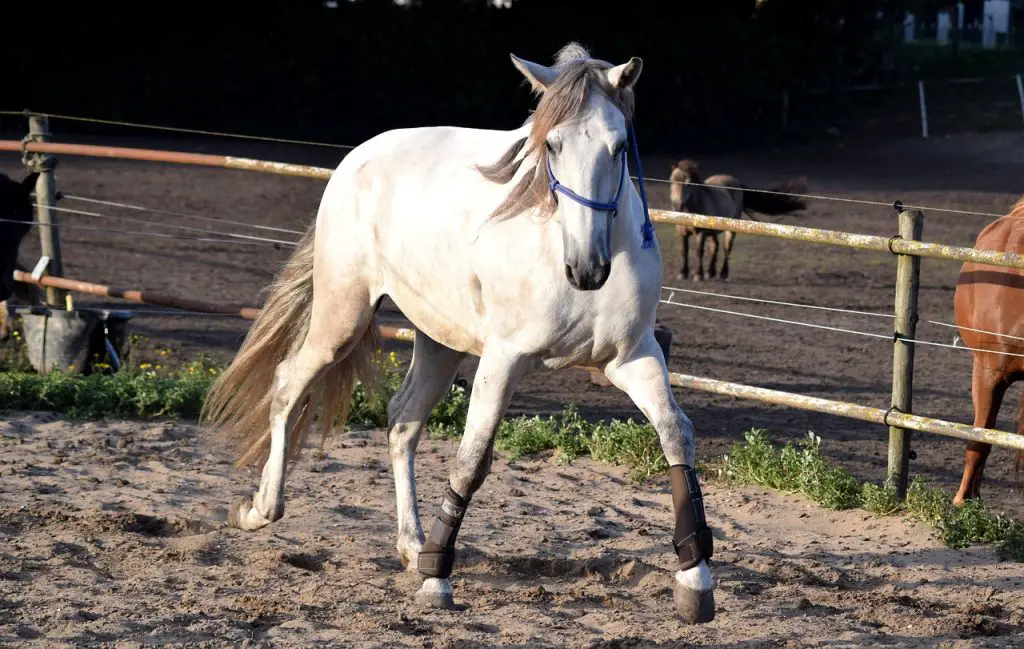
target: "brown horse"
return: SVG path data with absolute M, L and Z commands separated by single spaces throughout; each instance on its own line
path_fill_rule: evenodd
M 771 190 L 782 194 L 765 193 L 748 188 L 732 175 L 718 174 L 702 180 L 698 166 L 693 160 L 681 160 L 672 166 L 670 178 L 670 202 L 673 210 L 730 218 L 741 218 L 745 214 L 754 221 L 751 211 L 769 215 L 782 215 L 806 208 L 806 204 L 797 197 L 783 194 L 806 193 L 806 180 L 802 178 L 793 179 Z M 716 270 L 718 251 L 718 231 L 681 225 L 677 225 L 676 230 L 682 241 L 682 266 L 677 278 L 684 279 L 689 278 L 689 240 L 692 235 L 698 235 L 697 255 L 698 261 L 694 281 L 705 280 L 704 261 L 705 242 L 711 240 L 711 256 L 706 276 L 713 278 L 717 275 L 723 280 L 727 280 L 729 275 L 728 261 L 735 237 L 734 232 L 725 232 L 724 254 L 720 274 Z
M 1024 354 L 1024 271 L 965 262 L 962 267 L 954 297 L 955 318 L 960 337 L 967 347 L 986 350 L 973 352 L 972 391 L 975 427 L 993 428 L 1004 396 L 1009 386 L 1024 377 L 1024 358 L 991 352 L 1006 352 L 1012 354 Z M 987 225 L 977 237 L 974 248 L 1024 254 L 1024 196 L 1004 216 Z M 992 445 L 976 442 L 968 442 L 961 485 L 954 499 L 955 504 L 961 504 L 967 499 L 979 498 L 983 471 Z M 1016 469 L 1018 478 L 1024 468 L 1024 452 L 1018 451 L 1016 457 Z M 1018 431 L 1024 434 L 1024 398 L 1017 419 Z

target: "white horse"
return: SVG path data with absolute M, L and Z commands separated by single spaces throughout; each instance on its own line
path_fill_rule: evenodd
M 640 195 L 628 178 L 627 149 L 636 82 L 643 67 L 639 57 L 617 66 L 591 58 L 585 49 L 572 42 L 559 52 L 554 68 L 511 57 L 540 98 L 535 112 L 521 127 L 511 131 L 437 127 L 392 130 L 368 140 L 343 159 L 327 185 L 315 223 L 272 286 L 266 304 L 230 367 L 223 373 L 206 400 L 204 417 L 242 445 L 239 467 L 260 458 L 266 462 L 255 498 L 232 506 L 228 522 L 245 530 L 257 530 L 283 517 L 286 463 L 300 452 L 314 413 L 325 436 L 344 420 L 355 381 L 374 386 L 378 350 L 374 314 L 383 296 L 389 296 L 417 329 L 412 365 L 389 407 L 388 439 L 396 489 L 398 554 L 408 570 L 418 569 L 425 579 L 415 599 L 433 606 L 453 606 L 450 577 L 457 533 L 469 502 L 489 473 L 497 428 L 520 379 L 529 372 L 584 364 L 599 367 L 615 386 L 626 392 L 655 427 L 670 467 L 676 527 L 673 543 L 680 560 L 674 587 L 677 611 L 686 622 L 705 622 L 714 618 L 713 579 L 706 562 L 713 550 L 696 474 L 693 425 L 672 397 L 665 361 L 652 331 L 662 280 L 662 259 Z M 414 471 L 415 451 L 429 413 L 447 391 L 467 353 L 481 357 L 471 393 L 466 426 L 439 515 L 426 539 L 419 518 Z

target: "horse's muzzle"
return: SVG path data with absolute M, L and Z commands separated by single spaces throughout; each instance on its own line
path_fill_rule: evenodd
M 565 264 L 565 274 L 568 281 L 575 289 L 584 291 L 595 290 L 599 290 L 606 282 L 610 274 L 611 267 L 610 263 L 596 265 L 577 265 Z

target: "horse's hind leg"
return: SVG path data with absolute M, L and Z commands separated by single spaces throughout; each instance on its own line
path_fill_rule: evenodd
M 975 414 L 974 425 L 978 427 L 993 428 L 996 422 L 998 412 L 1008 385 L 1001 373 L 985 367 L 975 360 L 972 375 L 972 392 Z M 966 499 L 975 499 L 980 497 L 980 488 L 984 467 L 992 445 L 972 441 L 968 443 L 965 455 L 965 463 L 960 487 L 954 498 L 954 504 L 961 505 Z
M 724 234 L 723 260 L 720 275 L 719 274 L 720 279 L 724 281 L 728 279 L 729 275 L 729 259 L 735 237 L 735 233 L 731 231 L 726 231 Z
M 674 595 L 678 614 L 689 623 L 709 622 L 715 617 L 714 582 L 706 561 L 711 558 L 712 550 L 711 532 L 706 523 L 700 486 L 695 470 L 695 443 L 692 423 L 675 402 L 669 383 L 667 368 L 653 331 L 649 331 L 628 358 L 615 360 L 605 368 L 606 375 L 617 387 L 626 392 L 655 428 L 668 463 L 676 522 L 673 542 L 679 561 L 679 569 L 675 572 Z
M 522 357 L 510 357 L 492 347 L 481 358 L 474 380 L 464 435 L 460 444 L 439 515 L 435 521 L 417 563 L 419 571 L 425 578 L 422 586 L 416 595 L 416 601 L 430 606 L 449 607 L 454 605 L 449 578 L 454 565 L 456 538 L 471 498 L 482 485 L 490 469 L 496 432 L 509 401 L 520 379 L 530 367 L 530 362 Z
M 264 466 L 258 491 L 250 503 L 246 501 L 234 504 L 229 514 L 229 524 L 247 530 L 259 529 L 281 518 L 284 512 L 284 479 L 290 436 L 298 433 L 295 426 L 306 405 L 311 388 L 337 362 L 341 361 L 361 343 L 371 323 L 374 310 L 366 290 L 356 290 L 350 285 L 342 287 L 315 287 L 308 332 L 299 350 L 277 365 L 275 374 L 270 419 L 270 452 Z
M 440 344 L 417 330 L 411 365 L 399 389 L 388 405 L 389 424 L 388 439 L 389 452 L 392 463 L 395 483 L 398 531 L 397 548 L 403 565 L 414 570 L 425 540 L 419 516 L 416 494 L 415 471 L 415 452 L 428 416 L 453 383 L 458 368 L 465 355 Z

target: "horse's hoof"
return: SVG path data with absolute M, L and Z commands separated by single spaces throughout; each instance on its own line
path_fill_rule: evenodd
M 424 582 L 420 589 L 415 596 L 416 603 L 427 607 L 443 609 L 454 609 L 455 607 L 452 590 L 450 584 L 447 579 L 429 578 L 424 580 Z
M 700 275 L 695 275 L 693 278 L 694 283 L 703 282 L 705 278 Z
M 233 502 L 229 509 L 227 522 L 229 526 L 247 531 L 253 531 L 258 530 L 270 524 L 272 521 L 264 517 L 256 510 L 251 505 L 251 501 L 247 500 Z
M 701 624 L 713 621 L 715 617 L 715 603 L 713 590 L 695 590 L 681 584 L 674 579 L 673 588 L 673 596 L 677 612 L 684 622 L 690 624 Z

